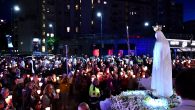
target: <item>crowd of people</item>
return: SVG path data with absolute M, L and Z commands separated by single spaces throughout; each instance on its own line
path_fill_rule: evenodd
M 111 101 L 109 98 L 113 95 L 118 95 L 121 91 L 130 90 L 134 90 L 139 89 L 138 82 L 140 78 L 146 78 L 151 76 L 152 63 L 152 59 L 149 55 L 137 56 L 132 56 L 118 57 L 114 56 L 94 57 L 89 57 L 86 55 L 82 57 L 72 57 L 68 58 L 59 56 L 49 57 L 45 56 L 39 57 L 21 57 L 17 56 L 7 57 L 0 57 L 0 88 L 1 92 L 0 99 L 0 109 L 7 109 L 27 110 L 31 109 L 38 110 L 45 109 L 60 110 L 64 110 L 77 109 L 77 107 L 81 102 L 80 109 L 88 103 L 90 108 L 93 110 L 99 109 L 103 110 L 107 110 L 111 109 L 109 105 L 111 105 Z M 175 71 L 182 68 L 190 68 L 191 58 L 181 58 L 177 57 L 177 58 L 173 60 L 173 67 Z M 87 102 L 85 103 L 81 103 L 82 102 Z

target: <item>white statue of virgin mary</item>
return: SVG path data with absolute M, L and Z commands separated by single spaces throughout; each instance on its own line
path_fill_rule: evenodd
M 158 25 L 157 26 L 153 26 L 154 31 L 156 32 L 155 34 L 156 40 L 153 52 L 153 62 L 152 75 L 151 88 L 155 91 L 155 95 L 158 96 L 169 97 L 173 95 L 172 75 L 172 67 L 171 56 L 169 43 L 165 37 L 162 31 L 162 27 Z

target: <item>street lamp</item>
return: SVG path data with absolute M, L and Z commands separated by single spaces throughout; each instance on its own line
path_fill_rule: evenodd
M 49 27 L 52 28 L 53 26 L 53 24 L 49 24 Z
M 17 5 L 16 5 L 13 7 L 15 12 L 19 12 L 20 11 L 20 7 Z
M 102 53 L 102 48 L 104 47 L 102 39 L 102 13 L 101 12 L 97 12 L 97 18 L 98 16 L 101 20 L 101 55 Z
M 144 25 L 146 27 L 150 26 L 149 25 L 149 22 L 145 22 Z
M 14 33 L 12 33 L 14 38 L 15 36 L 15 18 L 14 14 L 20 11 L 21 10 L 19 6 L 20 5 L 13 5 L 15 6 L 11 7 L 11 29 L 12 27 L 11 31 Z
M 51 34 L 54 35 L 54 28 L 52 23 L 50 23 L 49 26 L 50 29 L 51 27 Z M 50 36 L 53 37 L 55 36 Z

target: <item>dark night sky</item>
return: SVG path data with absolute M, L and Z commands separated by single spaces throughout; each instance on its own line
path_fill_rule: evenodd
M 184 11 L 184 21 L 195 20 L 195 0 L 175 0 L 178 1 L 176 2 L 183 3 Z M 11 6 L 11 1 L 13 0 L 0 0 L 0 19 L 9 19 L 11 14 L 10 12 Z
M 184 13 L 184 21 L 195 20 L 195 0 L 175 0 L 178 1 L 176 2 L 183 3 Z
M 7 19 L 5 20 L 10 19 L 11 13 L 11 1 L 13 0 L 0 0 L 0 19 Z

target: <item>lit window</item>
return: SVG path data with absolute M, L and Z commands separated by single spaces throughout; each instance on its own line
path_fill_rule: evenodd
M 45 20 L 45 15 L 43 14 L 42 18 L 43 16 L 43 20 Z
M 92 6 L 94 2 L 95 1 L 91 0 L 92 4 Z
M 82 1 L 80 0 L 80 4 Z
M 107 1 L 104 1 L 105 6 L 107 3 Z
M 75 9 L 78 10 L 79 8 L 79 6 L 77 5 L 75 5 Z
M 45 52 L 45 46 L 42 46 L 42 52 Z
M 67 27 L 67 32 L 70 32 L 70 27 Z
M 47 33 L 47 37 L 51 36 L 49 35 L 51 34 Z
M 67 9 L 70 10 L 70 5 L 67 5 Z
M 177 41 L 170 41 L 170 45 L 179 45 L 179 42 Z
M 75 30 L 76 30 L 77 33 L 79 30 L 79 28 L 77 26 Z
M 92 26 L 94 23 L 93 19 L 91 22 Z
M 42 32 L 42 35 L 45 36 L 45 32 Z
M 52 33 L 51 32 L 50 37 L 54 37 L 54 33 Z
M 42 41 L 42 43 L 45 43 L 45 38 L 43 38 Z
M 45 27 L 45 25 L 44 23 L 42 27 Z

